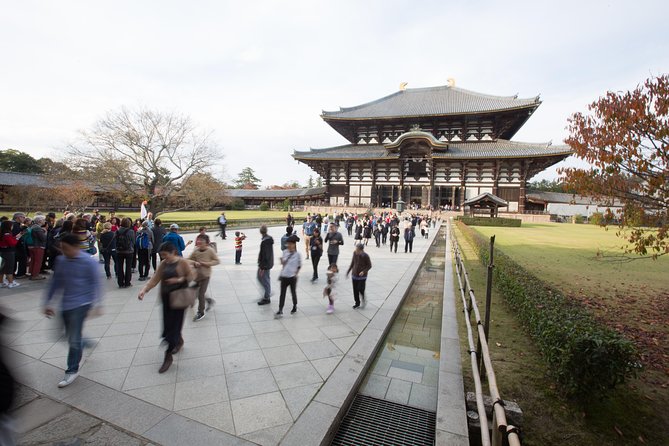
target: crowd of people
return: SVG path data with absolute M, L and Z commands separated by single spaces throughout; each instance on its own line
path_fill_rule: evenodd
M 20 212 L 0 219 L 0 255 L 2 259 L 3 287 L 14 288 L 21 284 L 16 279 L 42 280 L 52 272 L 53 278 L 48 282 L 43 313 L 50 317 L 57 314 L 52 302 L 60 300 L 60 310 L 69 344 L 66 374 L 59 386 L 68 386 L 77 377 L 84 344 L 82 333 L 84 319 L 101 303 L 100 262 L 108 280 L 115 278 L 119 288 L 131 288 L 133 275 L 138 273 L 137 280 L 147 282 L 137 294 L 141 301 L 152 288 L 159 285 L 163 319 L 162 337 L 166 344 L 165 358 L 158 373 L 166 372 L 185 343 L 181 333 L 187 306 L 176 305 L 173 298 L 177 292 L 192 289 L 193 304 L 198 303 L 194 321 L 200 321 L 214 304 L 214 300 L 206 296 L 213 267 L 220 262 L 215 241 L 211 241 L 204 226 L 196 237 L 195 246 L 188 259 L 184 259 L 183 252 L 192 242 L 185 242 L 176 223 L 164 228 L 160 218 L 153 219 L 151 212 L 141 219 L 120 218 L 113 212 L 106 216 L 96 212 L 83 214 L 65 213 L 58 220 L 55 214 L 36 214 L 31 218 Z M 403 233 L 406 252 L 411 252 L 416 232 L 427 238 L 435 222 L 430 217 L 413 214 L 401 217 L 391 211 L 360 215 L 347 212 L 328 215 L 308 214 L 299 227 L 290 213 L 286 219 L 286 234 L 281 238 L 279 307 L 275 317 L 282 317 L 287 292 L 290 288 L 292 300 L 291 315 L 297 312 L 297 282 L 302 263 L 300 244 L 301 234 L 306 259 L 310 259 L 313 270 L 311 282 L 319 281 L 319 261 L 327 253 L 327 275 L 323 296 L 328 299 L 327 314 L 333 313 L 338 281 L 340 248 L 346 244 L 340 227 L 344 228 L 349 238 L 353 238 L 354 252 L 345 276 L 351 276 L 355 309 L 365 306 L 365 284 L 373 262 L 365 250 L 372 238 L 377 249 L 389 244 L 391 252 L 396 253 L 399 240 Z M 270 273 L 274 266 L 274 241 L 263 224 L 260 228 L 261 241 L 257 262 L 257 278 L 263 291 L 258 305 L 270 304 L 272 295 Z M 235 264 L 241 264 L 242 246 L 246 236 L 238 230 L 235 234 Z M 223 212 L 217 222 L 220 228 L 219 237 L 225 241 L 227 220 Z

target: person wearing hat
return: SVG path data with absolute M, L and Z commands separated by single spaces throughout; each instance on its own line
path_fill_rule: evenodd
M 276 315 L 279 316 L 283 314 L 283 308 L 285 301 L 287 288 L 290 286 L 293 304 L 291 315 L 297 311 L 297 299 L 296 290 L 297 276 L 302 265 L 301 256 L 296 246 L 300 239 L 297 235 L 290 235 L 286 241 L 286 249 L 282 254 L 281 259 L 282 269 L 279 278 L 281 285 L 279 303 L 279 309 Z
M 355 309 L 361 306 L 361 297 L 364 304 L 365 300 L 365 289 L 368 272 L 372 266 L 370 257 L 364 250 L 364 243 L 358 243 L 353 254 L 352 260 L 346 274 L 347 278 L 350 272 L 352 276 L 353 293 L 355 302 L 354 309 Z
M 170 224 L 170 232 L 166 234 L 163 238 L 163 243 L 168 242 L 172 243 L 177 249 L 178 256 L 183 257 L 183 251 L 186 247 L 192 243 L 192 241 L 185 242 L 181 235 L 178 234 L 179 227 L 177 223 Z

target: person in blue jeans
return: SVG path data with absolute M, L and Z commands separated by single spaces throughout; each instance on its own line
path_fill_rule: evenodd
M 57 294 L 62 293 L 61 306 L 61 312 L 69 345 L 67 367 L 64 378 L 58 383 L 58 387 L 65 387 L 71 384 L 77 378 L 83 350 L 83 344 L 82 333 L 84 321 L 91 309 L 98 306 L 101 302 L 102 293 L 101 288 L 101 274 L 99 263 L 92 257 L 80 249 L 80 240 L 76 234 L 67 234 L 60 239 L 63 255 L 56 258 L 53 270 L 54 274 L 47 287 L 44 306 L 44 314 L 48 317 L 55 316 L 55 311 L 52 305 Z

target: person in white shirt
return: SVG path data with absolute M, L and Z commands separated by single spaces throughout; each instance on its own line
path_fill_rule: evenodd
M 280 279 L 281 287 L 279 302 L 279 309 L 276 315 L 280 317 L 283 313 L 283 307 L 285 302 L 286 292 L 289 285 L 290 287 L 292 296 L 293 306 L 290 314 L 294 314 L 297 310 L 297 299 L 296 290 L 297 276 L 302 265 L 301 256 L 296 247 L 297 242 L 299 242 L 299 237 L 295 235 L 291 235 L 286 241 L 286 250 L 283 251 L 281 259 L 282 269 L 279 279 Z

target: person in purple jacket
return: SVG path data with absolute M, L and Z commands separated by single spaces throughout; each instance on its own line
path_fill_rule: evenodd
M 48 318 L 55 315 L 53 304 L 56 294 L 62 294 L 61 305 L 61 312 L 69 345 L 67 367 L 64 378 L 58 383 L 58 387 L 65 387 L 69 385 L 77 378 L 83 349 L 82 333 L 84 321 L 90 310 L 101 303 L 101 275 L 98 262 L 88 254 L 81 250 L 79 238 L 74 234 L 67 234 L 61 238 L 61 249 L 64 255 L 57 257 L 53 268 L 54 274 L 48 285 L 45 298 L 44 311 Z

